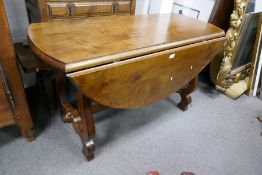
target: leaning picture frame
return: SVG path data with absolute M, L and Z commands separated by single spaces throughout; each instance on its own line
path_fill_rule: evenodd
M 244 65 L 246 65 L 252 62 L 252 55 L 255 49 L 255 44 L 257 36 L 257 33 L 259 25 L 259 20 L 261 13 L 259 12 L 252 12 L 245 15 L 243 19 L 240 31 L 240 34 L 237 47 L 236 48 L 234 51 L 232 59 L 232 68 L 235 69 Z
M 240 49 L 245 51 L 246 47 L 240 47 L 241 42 L 239 42 L 241 35 L 241 31 L 243 30 L 243 26 L 245 22 L 245 15 L 250 12 L 251 13 L 257 13 L 262 11 L 261 0 L 234 0 L 234 9 L 230 17 L 230 26 L 226 34 L 227 39 L 224 46 L 222 58 L 218 56 L 217 59 L 212 62 L 210 68 L 210 76 L 212 81 L 215 85 L 217 90 L 223 93 L 227 96 L 233 99 L 240 97 L 243 93 L 247 92 L 248 88 L 251 67 L 255 65 L 251 65 L 253 60 L 251 56 L 253 52 L 256 38 L 256 31 L 254 31 L 255 36 L 252 42 L 254 43 L 252 47 L 249 47 L 251 52 L 246 55 L 251 58 L 249 62 L 245 62 L 242 64 L 238 64 L 238 66 L 235 66 L 235 61 L 239 57 L 235 57 Z M 246 33 L 242 33 L 244 37 L 241 38 L 246 41 Z M 246 26 L 249 27 L 249 25 Z
M 256 96 L 258 91 L 260 79 L 261 79 L 262 61 L 262 56 L 261 52 L 262 48 L 262 13 L 260 13 L 259 21 L 258 23 L 258 27 L 256 35 L 256 39 L 252 56 L 253 56 L 252 63 L 251 61 L 251 66 L 249 80 L 247 94 L 251 96 Z

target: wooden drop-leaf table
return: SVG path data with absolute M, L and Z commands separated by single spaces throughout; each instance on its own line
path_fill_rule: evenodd
M 95 125 L 93 117 L 93 113 L 100 110 L 105 107 L 124 109 L 139 108 L 156 102 L 167 97 L 175 92 L 179 92 L 181 96 L 181 101 L 178 105 L 181 109 L 186 110 L 188 105 L 191 101 L 189 94 L 195 90 L 196 86 L 197 76 L 200 72 L 213 58 L 223 46 L 225 39 L 225 35 L 224 31 L 210 24 L 191 18 L 174 14 L 156 14 L 152 15 L 130 16 L 113 16 L 85 19 L 56 21 L 31 24 L 28 30 L 28 37 L 31 49 L 42 60 L 57 70 L 57 91 L 61 105 L 61 110 L 64 122 L 71 122 L 82 141 L 83 147 L 82 152 L 88 160 L 92 160 L 94 157 L 95 146 L 94 142 L 95 132 Z M 67 97 L 65 82 L 65 77 L 72 81 L 77 91 L 76 96 L 77 104 L 72 106 Z M 97 104 L 92 104 L 94 100 Z

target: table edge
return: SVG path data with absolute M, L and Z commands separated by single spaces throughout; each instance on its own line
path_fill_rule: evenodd
M 188 40 L 177 41 L 169 43 L 161 44 L 148 47 L 141 48 L 124 52 L 114 54 L 95 58 L 83 60 L 65 64 L 65 72 L 68 73 L 90 68 L 107 64 L 124 60 L 129 59 L 140 56 L 150 54 L 180 47 L 187 45 L 192 44 L 198 43 L 203 41 L 207 41 L 220 38 L 225 36 L 225 32 L 221 30 L 221 32 L 213 34 L 200 37 L 187 39 Z
M 45 53 L 35 46 L 35 45 L 29 36 L 28 34 L 28 42 L 29 46 L 32 50 L 35 55 L 40 59 L 52 67 L 64 72 L 65 72 L 65 68 L 66 64 L 60 61 Z
M 222 31 L 212 34 L 188 39 L 179 41 L 169 42 L 171 43 L 160 44 L 128 51 L 105 56 L 87 59 L 84 59 L 80 61 L 75 61 L 70 63 L 66 63 L 59 60 L 58 60 L 50 55 L 47 54 L 37 47 L 31 39 L 30 34 L 29 32 L 28 34 L 28 42 L 30 47 L 36 56 L 40 58 L 40 59 L 48 64 L 52 67 L 66 73 L 71 73 L 77 71 L 107 64 L 114 62 L 120 61 L 148 54 L 150 54 L 166 50 L 184 46 L 186 45 L 193 44 L 214 39 L 220 38 L 225 36 L 225 32 L 221 29 L 215 26 L 213 27 L 215 27 L 221 30 Z M 211 25 L 213 24 L 208 24 Z

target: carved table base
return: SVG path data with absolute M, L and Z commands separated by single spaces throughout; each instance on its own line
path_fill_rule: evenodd
M 178 91 L 179 95 L 180 93 L 181 99 L 181 100 L 179 104 L 177 105 L 181 110 L 186 111 L 188 109 L 188 105 L 190 105 L 192 101 L 191 95 L 190 97 L 189 94 L 191 94 L 197 87 L 197 77 L 195 78 L 189 82 L 189 84 L 184 88 Z
M 59 95 L 58 100 L 60 104 L 60 110 L 62 117 L 63 122 L 68 123 L 72 123 L 73 127 L 76 132 L 80 137 L 83 145 L 82 151 L 84 155 L 88 161 L 94 159 L 95 145 L 94 146 L 95 129 L 95 125 L 94 121 L 92 108 L 91 104 L 91 100 L 86 97 L 79 91 L 77 91 L 77 109 L 72 106 L 69 102 L 67 102 L 66 96 L 65 79 L 65 75 L 59 72 L 56 78 L 56 88 Z
M 22 132 L 23 137 L 24 137 L 30 142 L 35 140 L 36 139 L 34 130 L 32 129 L 28 130 L 21 130 Z
M 74 122 L 75 129 L 76 127 L 79 129 L 80 127 L 80 130 L 76 130 L 78 133 L 82 141 L 83 146 L 82 151 L 85 156 L 89 161 L 93 159 L 94 157 L 95 147 L 94 143 L 95 131 L 95 126 L 92 109 L 91 108 L 91 101 L 84 96 L 81 92 L 78 92 L 77 97 L 78 105 L 78 109 L 80 114 L 80 118 L 81 118 L 79 122 Z
M 96 103 L 92 105 L 91 100 L 88 98 L 77 89 L 76 99 L 77 103 L 77 108 L 73 107 L 67 100 L 66 86 L 65 75 L 62 73 L 58 73 L 56 77 L 56 86 L 58 97 L 62 119 L 64 123 L 72 123 L 75 131 L 79 135 L 83 145 L 82 152 L 88 161 L 94 159 L 95 146 L 94 142 L 95 134 L 95 124 L 93 114 L 102 110 L 107 107 Z M 197 85 L 197 78 L 192 79 L 186 87 L 178 91 L 181 96 L 181 100 L 178 107 L 184 111 L 187 110 L 188 106 L 192 101 L 189 95 L 191 93 L 196 89 Z

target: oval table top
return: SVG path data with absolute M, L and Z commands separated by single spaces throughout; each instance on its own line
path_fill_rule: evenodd
M 112 16 L 83 19 L 65 20 L 48 22 L 31 24 L 28 30 L 28 37 L 30 46 L 37 56 L 54 67 L 66 72 L 73 72 L 117 61 L 174 48 L 186 45 L 222 37 L 225 35 L 224 31 L 213 25 L 185 16 L 174 14 L 151 14 L 153 15 L 123 16 Z

